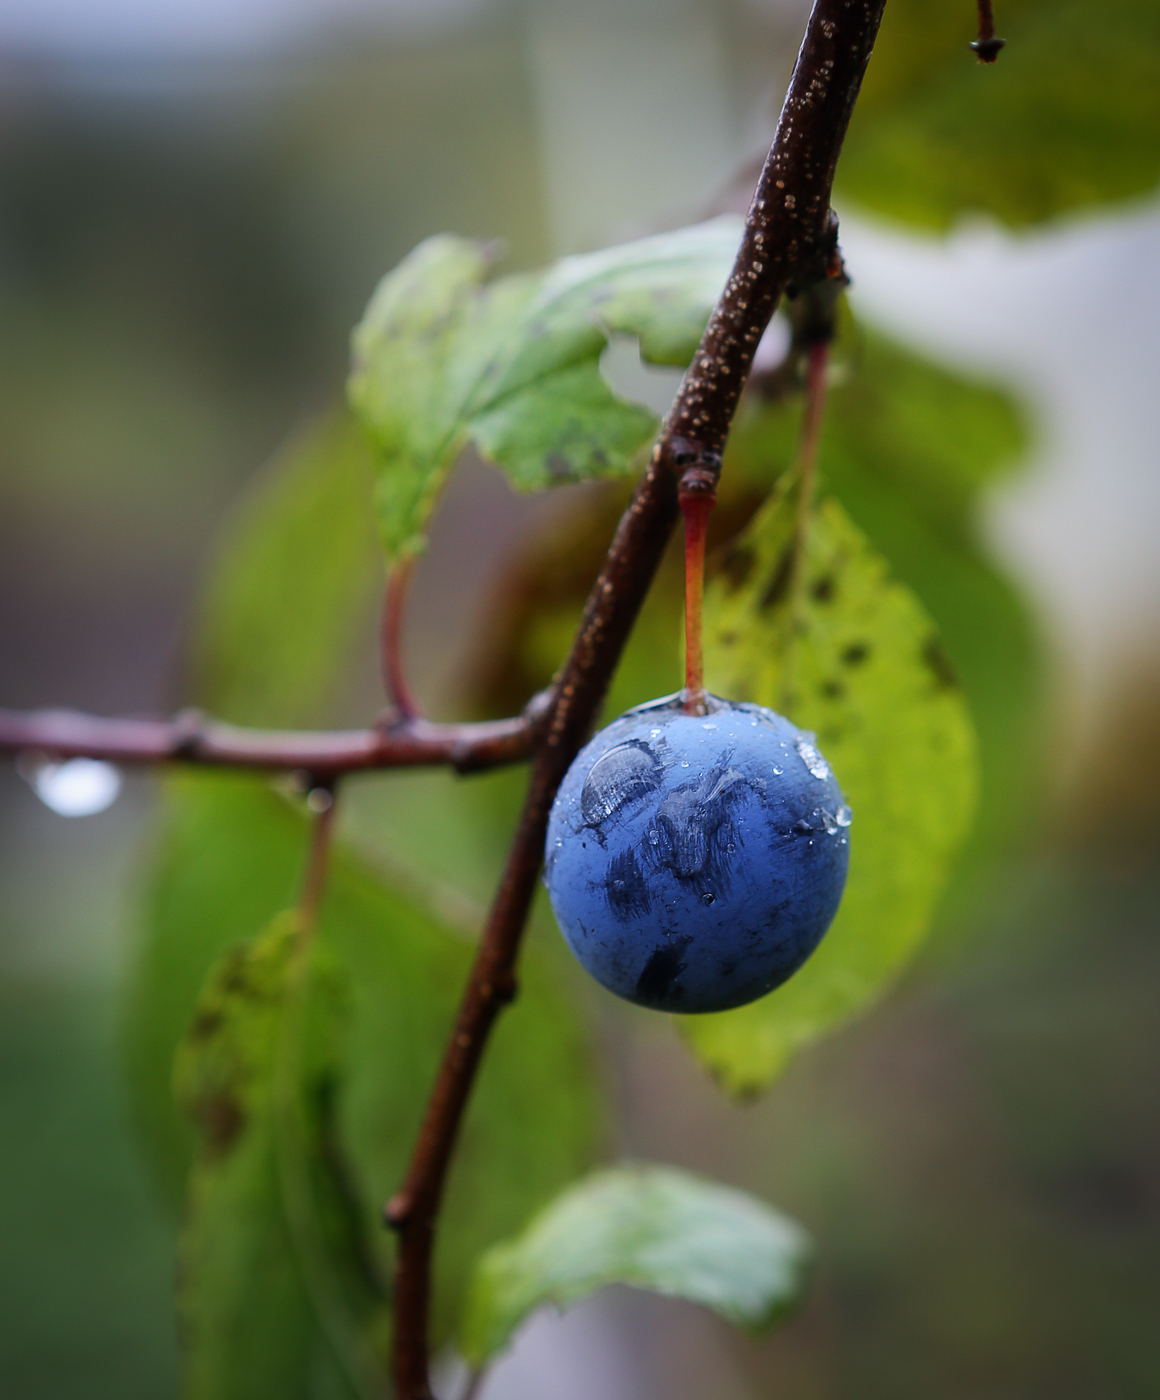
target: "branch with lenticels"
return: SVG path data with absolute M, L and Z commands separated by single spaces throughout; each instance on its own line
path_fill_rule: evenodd
M 733 269 L 654 449 L 648 469 L 624 515 L 586 606 L 571 652 L 557 677 L 546 728 L 534 754 L 525 803 L 402 1189 L 386 1206 L 386 1219 L 400 1237 L 395 1279 L 393 1374 L 398 1400 L 430 1400 L 428 1372 L 428 1319 L 433 1243 L 443 1188 L 462 1117 L 491 1027 L 503 1005 L 514 995 L 516 961 L 540 866 L 549 810 L 559 784 L 594 722 L 609 682 L 679 515 L 679 491 L 714 491 L 730 425 L 759 340 L 789 283 L 806 283 L 840 270 L 830 198 L 835 167 L 886 0 L 816 0 L 777 128 L 748 216 Z

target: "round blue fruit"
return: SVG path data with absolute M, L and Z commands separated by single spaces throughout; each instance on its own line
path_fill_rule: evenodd
M 548 826 L 544 877 L 559 926 L 578 960 L 604 987 L 630 1001 L 660 1010 L 685 1013 L 725 1010 L 753 1001 L 784 982 L 814 950 L 836 913 L 847 876 L 850 810 L 813 737 L 766 707 L 706 697 L 707 714 L 687 715 L 680 694 L 630 710 L 594 737 L 574 760 L 556 796 Z

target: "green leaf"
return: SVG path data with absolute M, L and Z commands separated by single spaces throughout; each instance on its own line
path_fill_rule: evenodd
M 297 726 L 318 723 L 326 713 L 381 589 L 383 573 L 371 510 L 372 458 L 363 434 L 345 413 L 338 413 L 294 437 L 276 457 L 242 502 L 219 539 L 196 615 L 188 662 L 193 702 L 221 717 L 246 724 Z
M 179 1189 L 189 1161 L 190 1137 L 171 1100 L 170 1077 L 175 1049 L 193 1016 L 200 988 L 214 960 L 293 901 L 305 844 L 302 813 L 253 776 L 188 774 L 170 781 L 147 893 L 144 936 L 130 988 L 124 1028 L 132 1104 L 153 1161 L 172 1191 Z M 365 1229 L 386 1270 L 389 1244 L 378 1220 L 380 1204 L 398 1189 L 469 967 L 473 945 L 426 910 L 415 897 L 393 890 L 340 846 L 336 849 L 316 935 L 319 945 L 341 966 L 349 992 L 335 1128 L 366 1214 Z M 520 995 L 497 1027 L 464 1125 L 461 1150 L 450 1177 L 436 1257 L 435 1337 L 446 1336 L 457 1311 L 469 1264 L 491 1242 L 509 1232 L 592 1160 L 600 1115 L 586 1040 L 573 1009 L 543 959 L 531 947 L 522 961 Z
M 477 1369 L 506 1346 L 517 1327 L 535 1309 L 548 1303 L 563 1309 L 609 1284 L 622 1283 L 702 1304 L 733 1323 L 755 1332 L 767 1329 L 798 1302 L 804 1289 L 810 1256 L 809 1240 L 798 1226 L 753 1197 L 670 1168 L 644 1165 L 602 1171 L 573 1186 L 530 1222 L 521 1234 L 490 1249 L 477 1264 L 459 1336 L 460 1351 L 470 1366 Z
M 448 471 L 468 441 L 505 470 L 516 488 L 528 492 L 562 482 L 624 474 L 656 430 L 652 414 L 615 396 L 600 374 L 599 359 L 611 333 L 636 335 L 644 359 L 657 364 L 687 364 L 729 271 L 741 233 L 736 219 L 719 220 L 585 256 L 567 258 L 540 274 L 511 276 L 488 284 L 492 254 L 483 246 L 446 235 L 427 240 L 381 282 L 353 336 L 354 362 L 349 389 L 351 402 L 370 432 L 379 456 L 375 507 L 388 560 L 422 550 L 425 526 Z
M 986 212 L 1014 226 L 1037 222 L 1066 211 L 1151 192 L 1160 178 L 1160 7 L 1148 0 L 1006 0 L 996 6 L 997 31 L 1009 41 L 995 65 L 978 64 L 966 46 L 974 36 L 973 7 L 932 0 L 890 0 L 838 168 L 838 194 L 872 210 L 921 226 L 944 229 L 966 212 Z
M 298 917 L 292 912 L 276 917 L 261 936 L 228 952 L 213 971 L 199 1000 L 190 1029 L 178 1049 L 174 1079 L 179 1103 L 198 1129 L 199 1145 L 189 1183 L 182 1240 L 179 1297 L 185 1357 L 184 1393 L 188 1400 L 304 1396 L 319 1338 L 325 1338 L 346 1391 L 362 1396 L 385 1393 L 384 1341 L 385 1293 L 366 1248 L 366 1222 L 350 1190 L 336 1138 L 335 1093 L 340 1073 L 342 1034 L 349 998 L 338 970 L 302 943 Z
M 809 535 L 800 600 L 786 584 L 795 528 L 796 492 L 782 486 L 735 544 L 707 593 L 705 603 L 706 674 L 716 692 L 769 705 L 814 732 L 854 811 L 848 883 L 839 913 L 816 953 L 784 987 L 746 1008 L 688 1020 L 682 1027 L 698 1053 L 733 1092 L 753 1092 L 774 1077 L 794 1051 L 871 1001 L 902 966 L 926 932 L 956 852 L 970 828 L 976 800 L 977 772 L 974 730 L 933 624 L 913 594 L 891 578 L 886 564 L 833 499 L 819 503 Z

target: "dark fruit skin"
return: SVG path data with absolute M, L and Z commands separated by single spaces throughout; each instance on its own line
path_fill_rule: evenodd
M 637 1004 L 668 1012 L 695 1013 L 730 1009 L 754 1000 L 784 982 L 814 950 L 836 913 L 847 876 L 850 811 L 828 766 L 810 736 L 770 709 L 706 697 L 707 714 L 688 715 L 679 694 L 629 711 L 595 736 L 576 757 L 559 790 L 548 823 L 544 877 L 559 926 L 578 960 L 605 988 Z

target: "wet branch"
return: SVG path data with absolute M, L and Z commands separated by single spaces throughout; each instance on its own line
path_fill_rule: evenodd
M 549 692 L 535 697 L 519 717 L 475 724 L 438 724 L 388 711 L 373 728 L 345 731 L 263 731 L 212 721 L 193 711 L 169 720 L 103 718 L 66 710 L 20 711 L 0 710 L 0 755 L 33 752 L 55 760 L 84 756 L 126 765 L 184 764 L 270 771 L 305 771 L 320 783 L 354 771 L 444 765 L 465 772 L 518 762 L 528 757 L 546 730 L 551 700 Z
M 828 274 L 837 240 L 829 205 L 834 170 L 886 0 L 816 0 L 771 148 L 750 209 L 734 268 L 664 426 L 644 478 L 624 515 L 588 602 L 570 655 L 557 678 L 548 726 L 535 755 L 525 803 L 404 1184 L 386 1208 L 386 1218 L 400 1236 L 395 1285 L 394 1377 L 398 1400 L 428 1400 L 428 1314 L 432 1250 L 443 1187 L 463 1113 L 491 1026 L 515 990 L 515 964 L 542 857 L 548 814 L 557 787 L 595 720 L 608 684 L 678 517 L 678 489 L 687 471 L 716 476 L 734 412 L 759 340 L 791 277 L 800 283 Z

